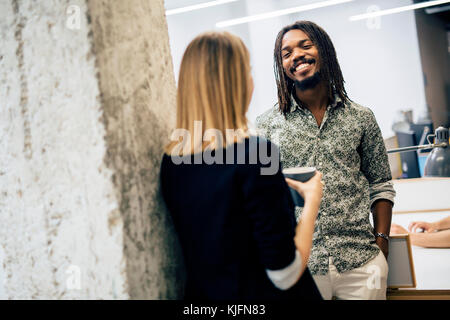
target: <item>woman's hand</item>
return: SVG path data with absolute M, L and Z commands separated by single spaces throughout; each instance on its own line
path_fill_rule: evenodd
M 433 223 L 431 223 L 420 221 L 414 221 L 409 224 L 408 229 L 412 232 L 418 232 L 417 229 L 423 229 L 423 232 L 433 232 L 438 231 L 436 227 L 435 227 Z
M 324 184 L 322 180 L 322 173 L 318 171 L 311 179 L 303 183 L 286 177 L 286 181 L 290 187 L 294 189 L 303 197 L 305 201 L 305 205 L 313 205 L 319 207 L 322 198 L 323 192 L 323 186 Z

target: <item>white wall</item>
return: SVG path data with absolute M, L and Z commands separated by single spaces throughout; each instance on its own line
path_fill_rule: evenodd
M 178 82 L 178 77 L 179 69 L 184 51 L 189 43 L 198 35 L 203 32 L 214 30 L 216 22 L 223 20 L 231 19 L 237 16 L 246 16 L 246 9 L 245 2 L 241 0 L 236 2 L 175 15 L 171 15 L 167 16 L 167 20 L 169 33 L 169 38 L 174 68 L 175 78 Z M 165 5 L 166 9 L 171 9 L 199 3 L 204 1 L 198 1 L 166 0 Z M 236 28 L 233 32 L 241 37 L 247 45 L 249 42 L 249 38 L 248 25 L 244 24 Z
M 350 98 L 363 105 L 370 107 L 374 112 L 385 137 L 393 135 L 391 127 L 395 111 L 402 109 L 412 109 L 416 115 L 425 107 L 424 87 L 419 52 L 414 15 L 412 11 L 386 16 L 379 18 L 379 28 L 369 28 L 367 21 L 350 22 L 348 18 L 353 15 L 365 13 L 369 6 L 376 5 L 382 10 L 411 4 L 412 0 L 358 0 L 353 2 L 284 16 L 221 29 L 230 31 L 242 37 L 251 52 L 252 71 L 255 83 L 255 90 L 248 114 L 249 121 L 253 122 L 257 116 L 272 106 L 276 101 L 276 87 L 273 72 L 273 49 L 276 35 L 282 27 L 297 20 L 310 20 L 322 26 L 329 34 L 335 46 Z M 311 0 L 242 0 L 235 3 L 168 17 L 169 33 L 172 52 L 176 73 L 184 50 L 191 38 L 202 31 L 214 29 L 214 23 L 219 21 L 302 5 L 315 2 Z M 174 1 L 166 0 L 166 8 Z M 369 21 L 369 24 L 377 25 L 377 21 Z

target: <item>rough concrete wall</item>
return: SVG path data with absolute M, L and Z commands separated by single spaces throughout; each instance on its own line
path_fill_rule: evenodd
M 93 298 L 176 298 L 180 292 L 176 282 L 179 277 L 177 245 L 158 194 L 157 179 L 162 146 L 167 140 L 167 131 L 173 122 L 174 87 L 162 1 L 96 1 L 86 4 L 85 0 L 25 1 L 0 1 L 0 182 L 0 298 Z M 80 10 L 80 28 L 67 28 L 67 7 L 76 4 Z
M 163 0 L 144 0 L 122 1 L 93 0 L 88 1 L 94 41 L 94 49 L 98 65 L 108 149 L 106 163 L 114 172 L 113 179 L 124 225 L 124 251 L 127 261 L 127 272 L 131 298 L 179 298 L 182 275 L 179 268 L 177 243 L 159 192 L 159 167 L 164 144 L 168 142 L 169 130 L 175 123 L 175 84 L 169 46 L 168 34 L 164 11 Z

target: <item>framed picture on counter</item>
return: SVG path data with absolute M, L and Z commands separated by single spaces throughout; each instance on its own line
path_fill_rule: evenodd
M 412 253 L 410 239 L 408 234 L 404 234 L 402 235 L 396 235 L 390 236 L 388 262 L 389 268 L 387 284 L 388 284 L 388 288 L 394 289 L 399 288 L 416 288 L 416 280 Z

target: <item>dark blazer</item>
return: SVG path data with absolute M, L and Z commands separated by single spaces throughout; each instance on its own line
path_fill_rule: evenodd
M 270 151 L 273 146 L 268 140 L 252 137 L 223 149 L 222 159 L 225 163 L 227 151 L 234 151 L 232 163 L 216 164 L 194 164 L 194 154 L 183 158 L 187 163 L 190 159 L 191 164 L 176 164 L 170 156 L 164 154 L 161 167 L 161 183 L 162 193 L 178 234 L 185 260 L 187 276 L 185 299 L 230 300 L 239 299 L 248 300 L 321 299 L 320 294 L 307 268 L 300 280 L 293 287 L 284 291 L 276 288 L 266 274 L 266 269 L 274 270 L 286 267 L 294 260 L 295 252 L 294 236 L 296 223 L 294 213 L 294 205 L 287 185 L 281 172 L 281 165 L 277 157 L 279 171 L 271 175 L 261 175 L 261 168 L 270 166 L 259 162 L 250 164 L 250 152 L 257 152 L 263 142 Z M 246 159 L 244 164 L 238 164 L 238 160 Z M 212 156 L 220 156 L 213 151 Z

